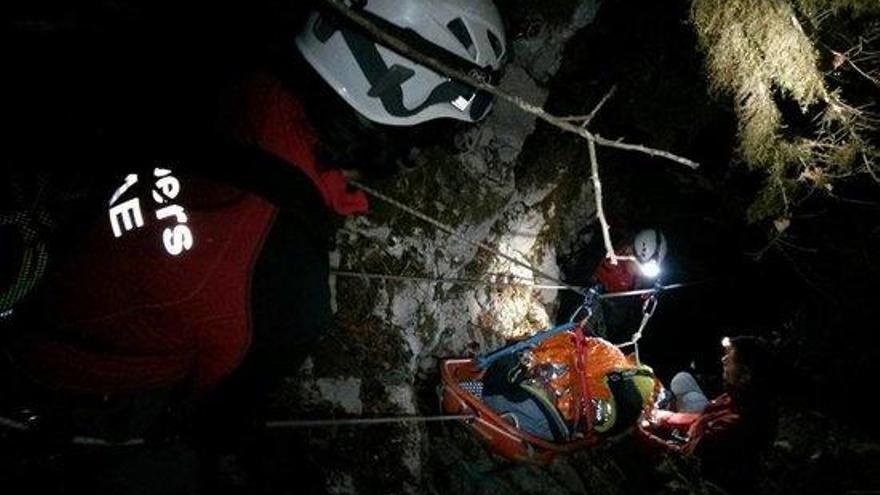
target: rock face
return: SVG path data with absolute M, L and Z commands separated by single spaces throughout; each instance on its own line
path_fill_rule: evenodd
M 459 239 L 374 198 L 370 214 L 349 220 L 340 230 L 332 262 L 339 270 L 430 279 L 473 279 L 494 284 L 349 277 L 337 277 L 332 281 L 338 325 L 312 357 L 299 377 L 293 377 L 283 395 L 291 409 L 309 414 L 372 415 L 434 415 L 440 413 L 431 391 L 438 381 L 438 358 L 479 354 L 502 345 L 506 339 L 525 336 L 548 326 L 555 318 L 557 292 L 501 283 L 506 281 L 548 283 L 525 268 L 472 245 L 480 242 L 559 279 L 556 252 L 578 240 L 562 233 L 579 231 L 571 226 L 589 224 L 593 215 L 591 193 L 586 182 L 575 187 L 576 208 L 562 202 L 559 173 L 525 179 L 517 171 L 542 169 L 543 163 L 522 163 L 521 150 L 536 126 L 534 118 L 501 101 L 486 120 L 455 135 L 455 147 L 422 148 L 415 160 L 420 166 L 378 186 L 385 194 L 456 229 Z M 436 469 L 427 465 L 441 446 L 457 448 L 432 436 L 437 432 L 416 423 L 398 426 L 328 432 L 335 436 L 327 452 L 318 452 L 327 489 L 332 493 L 422 493 L 435 490 Z M 592 20 L 599 5 L 595 0 L 583 0 L 543 8 L 530 2 L 506 7 L 518 26 L 510 36 L 512 56 L 499 87 L 540 106 L 549 95 L 545 85 L 560 66 L 564 46 L 574 33 Z M 354 457 L 332 451 L 339 442 L 360 446 L 360 454 Z M 536 153 L 530 155 L 547 159 L 548 154 Z M 546 170 L 560 170 L 558 163 Z M 518 483 L 534 483 L 526 477 Z

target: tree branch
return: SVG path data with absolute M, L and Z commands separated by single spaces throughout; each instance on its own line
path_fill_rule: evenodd
M 601 109 L 604 105 L 616 92 L 617 88 L 616 83 L 603 97 L 598 103 L 585 120 L 581 125 L 582 128 L 586 128 L 590 124 L 592 120 L 595 116 Z
M 593 134 L 587 138 L 602 146 L 620 149 L 630 151 L 634 151 L 650 155 L 667 159 L 695 169 L 699 168 L 699 163 L 687 159 L 666 151 L 639 145 L 630 144 L 619 141 L 614 141 L 603 137 L 597 134 Z
M 863 162 L 867 171 L 874 181 L 880 184 L 880 179 L 874 170 L 871 161 L 863 154 L 862 156 Z
M 601 225 L 606 252 L 606 256 L 611 260 L 612 264 L 617 264 L 617 258 L 610 237 L 610 227 L 605 216 L 602 198 L 602 186 L 599 175 L 597 157 L 595 143 L 592 139 L 588 141 L 589 156 L 591 167 L 591 177 L 594 190 L 594 194 L 597 211 L 597 216 Z
M 591 121 L 609 99 L 615 94 L 617 87 L 615 84 L 609 90 L 602 98 L 594 108 L 588 115 L 561 117 L 561 119 L 567 122 L 581 122 L 581 127 L 587 127 Z

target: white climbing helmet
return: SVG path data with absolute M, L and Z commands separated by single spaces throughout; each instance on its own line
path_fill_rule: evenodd
M 646 229 L 641 231 L 634 237 L 633 246 L 633 251 L 643 275 L 652 278 L 656 278 L 660 273 L 660 267 L 667 253 L 667 243 L 664 234 L 658 229 Z
M 482 119 L 492 107 L 491 95 L 449 79 L 378 44 L 347 24 L 323 13 L 313 11 L 296 40 L 296 45 L 305 58 L 348 104 L 369 120 L 387 125 L 408 126 L 435 119 L 448 118 L 472 122 Z M 506 50 L 506 38 L 500 14 L 491 0 L 350 0 L 352 7 L 386 31 L 390 31 L 412 47 L 482 80 L 489 80 L 500 69 Z

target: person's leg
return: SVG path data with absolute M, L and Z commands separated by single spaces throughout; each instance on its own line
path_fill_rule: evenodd
M 552 421 L 551 412 L 552 405 L 542 403 L 527 389 L 523 387 L 518 375 L 520 360 L 519 355 L 510 355 L 498 360 L 490 366 L 483 378 L 483 394 L 482 401 L 494 411 L 517 428 L 543 439 L 551 441 L 562 439 L 566 434 L 563 430 L 565 426 L 559 425 Z
M 686 412 L 699 413 L 703 411 L 709 402 L 705 394 L 695 379 L 690 373 L 684 372 L 680 372 L 673 377 L 669 387 L 674 397 L 674 410 L 678 412 Z
M 535 400 L 530 398 L 517 402 L 503 395 L 490 395 L 483 398 L 484 403 L 501 416 L 518 428 L 540 438 L 551 441 L 557 440 L 552 429 L 545 411 L 538 407 Z

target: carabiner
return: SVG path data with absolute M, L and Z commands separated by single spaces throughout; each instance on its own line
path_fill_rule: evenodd
M 656 310 L 658 298 L 656 292 L 648 298 L 644 302 L 642 310 L 644 315 L 649 317 L 653 315 L 654 311 Z

